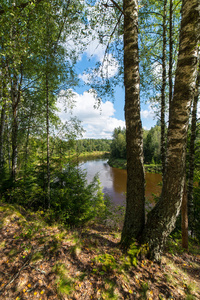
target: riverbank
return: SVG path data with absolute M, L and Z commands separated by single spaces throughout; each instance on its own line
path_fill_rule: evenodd
M 108 163 L 111 167 L 122 169 L 127 169 L 127 161 L 124 159 L 117 159 L 109 158 Z M 145 172 L 152 173 L 157 173 L 161 174 L 162 170 L 162 168 L 161 164 L 146 164 L 144 165 L 145 169 Z
M 90 159 L 95 158 L 93 159 L 105 158 L 109 158 L 110 154 L 109 152 L 101 151 L 91 151 L 93 152 L 88 152 L 74 153 L 67 156 L 67 158 L 76 159 L 80 159 L 80 158 L 82 159 L 87 158 L 85 159 Z
M 137 247 L 125 254 L 119 247 L 120 232 L 101 224 L 91 223 L 84 227 L 75 229 L 70 229 L 57 224 L 47 225 L 44 212 L 32 213 L 20 207 L 4 204 L 0 204 L 0 293 L 0 298 L 6 300 L 16 299 L 43 300 L 72 299 L 79 300 L 102 299 L 146 299 L 150 300 L 167 299 L 200 299 L 200 280 L 199 275 L 200 255 L 194 253 L 199 253 L 199 246 L 190 243 L 190 248 L 188 252 L 183 252 L 180 246 L 180 240 L 169 239 L 167 249 L 163 256 L 161 266 L 147 259 L 139 260 L 137 256 Z

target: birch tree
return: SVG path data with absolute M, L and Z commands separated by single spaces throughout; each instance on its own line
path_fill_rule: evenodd
M 148 244 L 150 248 L 150 256 L 160 261 L 160 256 L 166 241 L 167 236 L 171 233 L 175 225 L 176 219 L 180 211 L 184 186 L 186 147 L 190 110 L 191 104 L 194 98 L 196 82 L 198 61 L 198 48 L 200 28 L 199 27 L 200 18 L 199 13 L 199 0 L 183 0 L 182 5 L 182 14 L 179 49 L 178 62 L 175 79 L 174 95 L 171 105 L 169 120 L 168 138 L 167 142 L 166 165 L 165 176 L 164 176 L 162 192 L 160 200 L 149 214 L 145 228 L 143 232 L 143 242 Z
M 124 16 L 124 74 L 125 96 L 125 108 L 126 130 L 127 163 L 127 187 L 126 210 L 125 219 L 121 239 L 121 243 L 124 247 L 128 246 L 133 238 L 139 238 L 142 232 L 144 226 L 145 214 L 144 178 L 143 151 L 142 126 L 140 116 L 140 86 L 139 65 L 138 42 L 138 0 L 124 0 L 123 6 Z

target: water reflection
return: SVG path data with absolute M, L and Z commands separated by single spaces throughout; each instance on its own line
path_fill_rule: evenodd
M 94 159 L 79 163 L 82 170 L 86 170 L 87 174 L 87 182 L 91 182 L 94 176 L 98 173 L 104 193 L 109 195 L 115 204 L 121 205 L 125 203 L 125 194 L 126 190 L 127 174 L 126 170 L 116 169 L 118 168 L 112 168 L 107 164 L 107 160 L 103 159 L 94 160 Z M 146 184 L 145 195 L 150 201 L 153 199 L 152 194 L 153 193 L 157 195 L 157 197 L 160 193 L 162 187 L 157 184 L 162 180 L 161 174 L 146 173 L 145 177 L 146 179 Z
M 162 188 L 160 184 L 162 180 L 162 176 L 161 174 L 153 173 L 146 173 L 145 176 L 146 182 L 145 195 L 147 199 L 151 201 L 153 198 L 152 194 L 156 194 L 154 195 L 159 196 Z

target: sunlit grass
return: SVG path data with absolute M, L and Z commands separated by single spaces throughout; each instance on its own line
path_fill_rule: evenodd
M 65 265 L 63 264 L 56 264 L 56 265 L 53 269 L 57 276 L 56 283 L 58 293 L 62 295 L 70 295 L 74 289 L 74 281 L 69 275 Z

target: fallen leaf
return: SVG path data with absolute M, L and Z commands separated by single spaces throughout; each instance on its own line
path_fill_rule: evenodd
M 139 284 L 140 284 L 140 281 L 137 279 L 135 279 L 136 283 Z

